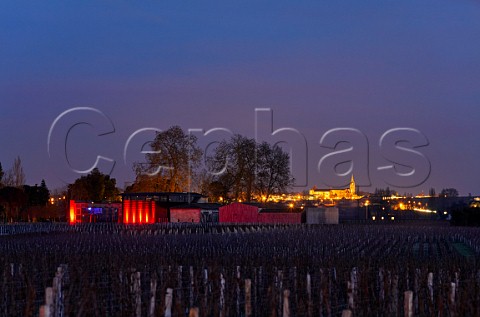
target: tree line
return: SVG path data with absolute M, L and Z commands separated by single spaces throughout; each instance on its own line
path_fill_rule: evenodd
M 79 177 L 81 178 L 76 179 L 74 183 L 68 185 L 67 190 L 67 198 L 70 199 L 80 201 L 107 202 L 118 201 L 120 192 L 116 185 L 116 179 L 100 172 L 98 168 L 94 168 L 89 174 Z
M 173 126 L 163 132 L 157 132 L 155 138 L 149 143 L 150 151 L 146 154 L 144 162 L 135 162 L 132 167 L 135 174 L 135 181 L 125 188 L 125 192 L 182 192 L 193 191 L 206 195 L 211 201 L 226 203 L 234 201 L 267 201 L 273 194 L 284 193 L 293 185 L 294 180 L 291 174 L 289 154 L 277 145 L 272 145 L 266 142 L 260 143 L 254 139 L 237 134 L 228 139 L 218 142 L 213 150 L 207 153 L 200 148 L 194 135 L 188 134 L 180 126 Z M 108 175 L 103 174 L 97 169 L 93 169 L 88 175 L 84 175 L 68 186 L 68 199 L 91 201 L 118 201 L 120 191 L 116 186 L 116 180 Z M 438 195 L 433 187 L 429 191 L 429 197 L 458 197 L 458 191 L 453 188 L 444 188 Z M 376 188 L 373 196 L 383 196 L 399 195 L 398 191 L 388 188 Z
M 12 168 L 4 172 L 0 162 L 0 186 L 13 187 L 19 187 L 24 185 L 26 179 L 21 162 L 19 155 L 14 160 Z
M 220 141 L 211 154 L 204 153 L 197 144 L 197 137 L 186 133 L 179 126 L 174 126 L 165 131 L 157 133 L 154 141 L 150 144 L 151 150 L 146 156 L 146 161 L 142 163 L 136 162 L 133 167 L 136 177 L 135 182 L 126 189 L 127 192 L 141 192 L 158 191 L 173 192 L 196 191 L 208 196 L 214 201 L 266 201 L 272 194 L 284 192 L 294 183 L 290 170 L 290 159 L 288 154 L 277 145 L 271 145 L 265 142 L 259 143 L 253 139 L 236 134 L 228 140 Z
M 44 179 L 41 180 L 40 187 L 36 183 L 34 186 L 26 185 L 25 182 L 26 178 L 23 169 L 20 157 L 16 157 L 11 168 L 5 172 L 0 162 L 0 221 L 23 221 L 28 220 L 28 209 L 32 207 L 46 207 L 50 198 L 50 191 L 48 188 Z

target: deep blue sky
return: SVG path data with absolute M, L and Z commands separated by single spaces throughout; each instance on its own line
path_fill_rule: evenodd
M 45 177 L 48 187 L 55 188 L 75 177 L 62 172 L 62 162 L 47 155 L 47 136 L 53 120 L 65 110 L 78 106 L 93 106 L 107 115 L 115 125 L 115 133 L 99 138 L 89 126 L 82 125 L 73 130 L 67 147 L 72 165 L 79 169 L 89 168 L 93 152 L 110 157 L 117 162 L 112 174 L 121 186 L 133 179 L 131 162 L 142 158 L 131 154 L 125 166 L 122 156 L 124 144 L 131 133 L 143 127 L 166 129 L 175 124 L 187 129 L 223 127 L 250 137 L 254 137 L 254 108 L 273 108 L 275 128 L 294 127 L 305 135 L 309 149 L 308 186 L 327 186 L 316 168 L 320 158 L 328 152 L 321 149 L 318 143 L 323 134 L 333 127 L 356 127 L 368 137 L 370 144 L 370 176 L 373 188 L 388 186 L 375 169 L 384 162 L 378 149 L 378 139 L 388 128 L 411 127 L 419 130 L 429 139 L 430 145 L 420 150 L 431 160 L 431 177 L 419 187 L 399 191 L 416 193 L 431 188 L 456 187 L 463 195 L 480 193 L 480 132 L 480 2 L 471 0 L 339 1 L 143 1 L 17 1 L 4 0 L 0 4 L 0 161 L 7 170 L 17 155 L 21 156 L 29 184 L 39 183 Z

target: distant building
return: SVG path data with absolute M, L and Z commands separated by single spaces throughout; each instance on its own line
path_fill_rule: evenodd
M 319 208 L 306 208 L 306 224 L 339 224 L 339 209 L 336 207 L 323 207 Z
M 470 208 L 480 208 L 480 198 L 475 198 L 474 200 L 470 202 Z
M 357 195 L 356 185 L 355 182 L 354 177 L 352 174 L 350 183 L 348 188 L 342 189 L 317 189 L 316 187 L 312 188 L 309 192 L 309 196 L 310 200 L 330 200 L 353 199 L 358 199 L 362 197 L 362 196 Z

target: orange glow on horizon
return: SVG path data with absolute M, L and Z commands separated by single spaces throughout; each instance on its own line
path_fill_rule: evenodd
M 69 220 L 70 224 L 73 224 L 75 221 L 75 202 L 72 200 L 70 200 L 69 205 Z
M 74 223 L 75 221 L 75 217 L 74 210 L 71 206 L 70 209 L 70 223 Z

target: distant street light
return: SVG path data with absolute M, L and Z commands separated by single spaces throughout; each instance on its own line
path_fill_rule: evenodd
M 368 201 L 367 199 L 364 205 L 365 205 L 365 219 L 368 220 L 368 207 L 370 203 L 369 199 Z M 373 220 L 375 220 L 374 218 Z

